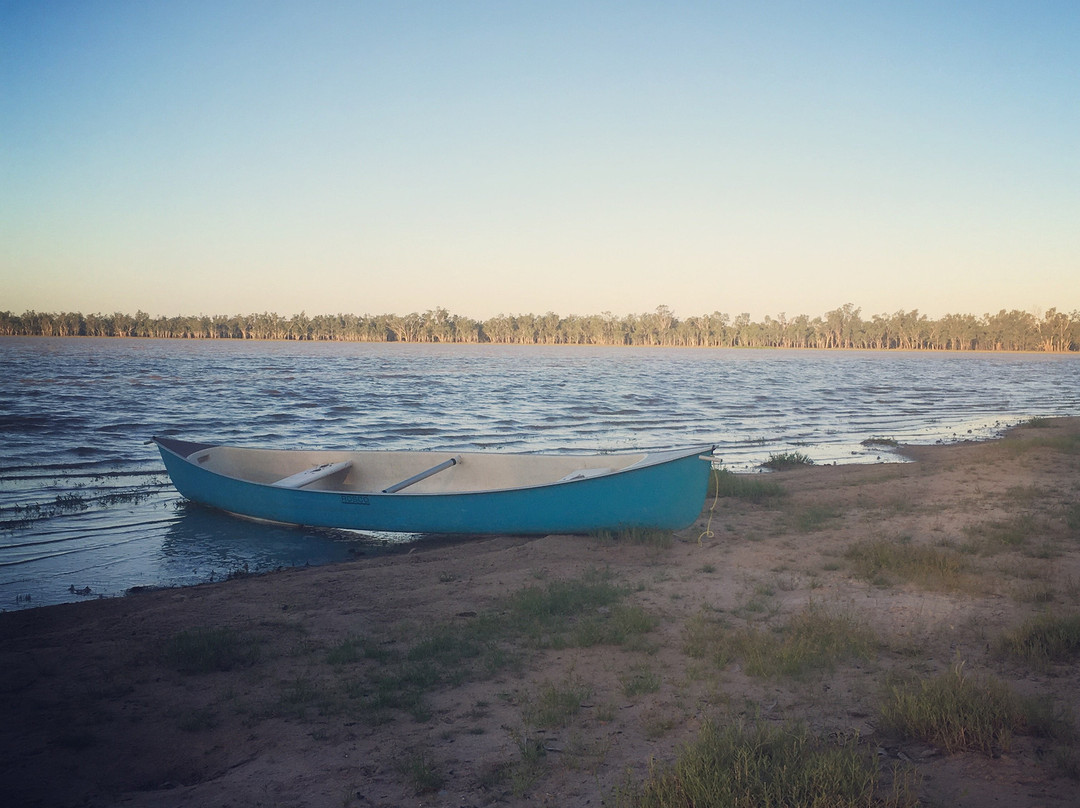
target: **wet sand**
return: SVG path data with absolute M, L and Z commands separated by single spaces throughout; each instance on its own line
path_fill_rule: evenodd
M 1039 671 L 993 654 L 994 640 L 1036 614 L 1080 612 L 1080 418 L 1017 427 L 999 441 L 903 449 L 914 462 L 802 468 L 767 476 L 786 493 L 758 503 L 728 496 L 708 501 L 699 522 L 664 544 L 568 536 L 458 540 L 417 546 L 405 554 L 241 578 L 189 588 L 132 593 L 126 597 L 0 614 L 0 773 L 5 805 L 245 806 L 609 805 L 613 787 L 648 776 L 650 761 L 669 762 L 706 720 L 803 721 L 821 739 L 858 735 L 886 771 L 899 762 L 915 765 L 923 803 L 958 807 L 1078 805 L 1075 754 L 1044 739 L 1017 734 L 1007 750 L 951 754 L 883 732 L 878 718 L 886 681 L 895 675 L 934 676 L 962 663 L 965 674 L 999 678 L 1024 695 L 1044 697 L 1062 709 L 1080 707 L 1080 677 L 1073 663 Z M 427 688 L 422 707 L 370 710 L 371 687 L 386 659 L 402 657 L 432 625 L 444 634 L 502 611 L 515 591 L 581 577 L 586 570 L 601 570 L 628 589 L 624 601 L 652 617 L 654 627 L 636 641 L 585 647 L 519 648 L 519 664 Z M 853 617 L 877 637 L 874 654 L 801 676 L 753 676 L 739 659 L 722 666 L 688 653 L 686 627 L 700 614 L 718 615 L 738 626 L 781 626 L 814 604 Z M 961 576 L 945 584 L 862 575 L 849 550 L 874 541 L 941 548 L 963 562 Z M 186 672 L 176 637 L 222 629 L 238 648 L 229 670 Z M 535 718 L 545 691 L 577 692 L 577 711 L 554 727 Z M 365 653 L 341 654 L 362 637 Z

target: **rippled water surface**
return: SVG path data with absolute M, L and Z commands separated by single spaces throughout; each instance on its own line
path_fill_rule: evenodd
M 888 461 L 896 459 L 860 445 L 869 436 L 919 443 L 990 437 L 1006 426 L 1034 415 L 1080 415 L 1080 359 L 1076 356 L 476 346 L 373 344 L 0 338 L 0 610 L 122 593 L 132 586 L 180 585 L 294 564 L 317 564 L 378 551 L 403 538 L 254 524 L 185 503 L 171 487 L 155 448 L 145 444 L 151 435 L 288 448 L 364 448 L 564 452 L 618 450 L 714 443 L 727 468 L 751 469 L 774 452 L 799 450 L 819 463 Z

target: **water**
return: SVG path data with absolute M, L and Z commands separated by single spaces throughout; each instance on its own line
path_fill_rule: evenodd
M 316 343 L 2 338 L 0 342 L 0 610 L 120 594 L 134 586 L 182 585 L 297 564 L 319 564 L 379 552 L 408 537 L 254 524 L 189 504 L 172 489 L 155 448 L 144 443 L 152 435 L 289 448 L 369 448 L 564 452 L 623 450 L 713 443 L 728 469 L 750 470 L 774 452 L 798 450 L 819 462 L 885 462 L 898 459 L 859 442 L 873 436 L 920 444 L 989 437 L 1032 415 L 1080 415 L 1080 356 L 889 353 Z

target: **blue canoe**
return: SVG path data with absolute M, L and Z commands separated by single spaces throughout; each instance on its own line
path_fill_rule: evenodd
M 564 455 L 482 453 L 275 450 L 224 446 L 154 437 L 175 488 L 188 500 L 243 516 L 285 523 L 376 531 L 460 534 L 519 534 L 584 533 L 635 528 L 679 529 L 694 523 L 703 509 L 711 463 L 711 446 L 626 454 Z

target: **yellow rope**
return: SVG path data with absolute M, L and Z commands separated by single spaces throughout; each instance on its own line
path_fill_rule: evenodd
M 715 534 L 711 531 L 711 524 L 713 515 L 719 496 L 719 471 L 715 465 L 711 470 L 713 478 L 716 484 L 714 487 L 715 491 L 713 502 L 709 510 L 709 515 L 705 530 L 698 536 L 698 544 L 701 545 L 704 538 L 714 538 Z

